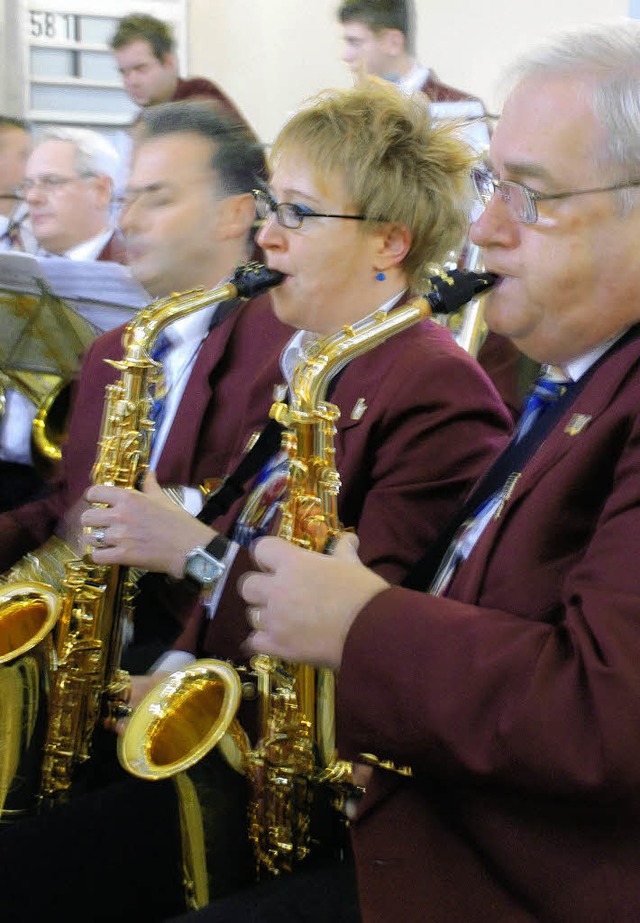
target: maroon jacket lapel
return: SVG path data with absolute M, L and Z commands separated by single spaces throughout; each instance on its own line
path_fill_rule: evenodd
M 127 263 L 125 243 L 124 238 L 119 229 L 115 229 L 113 233 L 102 250 L 95 259 L 98 261 L 105 261 L 123 264 Z
M 198 445 L 200 432 L 207 407 L 212 398 L 210 377 L 213 370 L 223 357 L 243 305 L 240 305 L 219 325 L 212 328 L 200 349 L 157 466 L 157 475 L 161 483 L 191 484 L 191 474 Z
M 483 579 L 496 548 L 502 549 L 501 536 L 507 527 L 513 528 L 532 491 L 536 489 L 536 504 L 545 504 L 544 479 L 560 465 L 572 466 L 572 457 L 576 459 L 576 470 L 580 465 L 580 455 L 590 446 L 592 427 L 611 404 L 629 371 L 631 361 L 635 366 L 640 348 L 640 342 L 636 339 L 611 356 L 579 395 L 525 467 L 500 512 L 486 528 L 468 560 L 459 570 L 452 582 L 448 595 L 460 601 L 477 602 L 482 592 Z M 521 522 L 521 528 L 526 531 L 529 519 L 525 514 Z

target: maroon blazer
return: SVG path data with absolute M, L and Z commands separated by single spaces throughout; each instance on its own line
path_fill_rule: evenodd
M 587 921 L 633 923 L 640 919 L 640 532 L 640 339 L 608 356 L 523 471 L 502 513 L 490 523 L 444 599 L 396 588 L 381 593 L 359 614 L 348 635 L 339 678 L 338 727 L 341 755 L 352 758 L 365 751 L 414 767 L 414 780 L 376 772 L 364 798 L 353 831 L 364 920 L 445 923 L 583 923 Z
M 197 485 L 209 477 L 221 476 L 241 453 L 248 436 L 263 423 L 271 403 L 273 385 L 281 380 L 278 359 L 282 346 L 291 335 L 291 330 L 275 319 L 267 295 L 238 306 L 210 333 L 199 353 L 157 468 L 157 475 L 161 484 Z M 120 374 L 103 360 L 122 357 L 122 327 L 104 334 L 93 343 L 86 356 L 75 395 L 68 440 L 63 452 L 63 469 L 50 494 L 45 498 L 0 516 L 0 571 L 4 570 L 27 551 L 37 547 L 56 530 L 63 516 L 81 497 L 89 484 L 100 430 L 105 387 Z
M 477 97 L 469 94 L 464 91 L 455 88 L 440 82 L 431 69 L 429 71 L 427 78 L 420 90 L 427 95 L 432 102 L 482 101 Z
M 114 229 L 113 233 L 101 251 L 96 257 L 96 261 L 105 261 L 123 264 L 127 264 L 127 259 L 125 243 L 123 233 L 118 229 Z
M 342 484 L 338 500 L 339 515 L 344 526 L 358 530 L 361 558 L 390 581 L 399 582 L 427 544 L 433 540 L 456 506 L 508 438 L 511 420 L 492 384 L 477 363 L 455 344 L 449 331 L 428 320 L 393 337 L 366 354 L 353 360 L 340 376 L 330 400 L 341 409 L 336 438 L 336 464 Z M 204 643 L 206 651 L 224 657 L 238 657 L 238 646 L 248 633 L 244 605 L 237 594 L 235 574 L 247 569 L 247 554 L 240 554 Z M 194 615 L 185 634 L 174 645 L 180 649 L 193 650 L 199 618 Z M 237 514 L 240 503 L 216 528 L 228 528 Z M 364 401 L 366 409 L 361 416 L 351 411 Z
M 188 79 L 178 78 L 176 89 L 170 101 L 175 102 L 187 100 L 200 101 L 212 101 L 224 113 L 233 119 L 249 128 L 247 121 L 233 102 L 217 85 L 205 78 L 199 77 L 193 77 Z

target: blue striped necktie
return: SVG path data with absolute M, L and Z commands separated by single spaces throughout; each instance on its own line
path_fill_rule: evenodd
M 158 371 L 158 375 L 153 392 L 153 402 L 150 411 L 149 418 L 155 425 L 154 434 L 157 434 L 159 428 L 163 417 L 166 396 L 168 391 L 167 379 L 163 363 L 164 358 L 171 347 L 171 341 L 162 330 L 150 351 L 151 358 L 155 361 L 161 363 L 161 367 Z
M 573 382 L 556 367 L 546 366 L 543 372 L 536 381 L 528 397 L 525 407 L 518 423 L 515 435 L 515 441 L 519 442 L 531 429 L 544 412 L 564 395 Z
M 478 540 L 481 533 L 491 517 L 495 515 L 501 498 L 508 494 L 514 483 L 512 473 L 506 479 L 502 488 L 495 491 L 483 500 L 468 519 L 462 523 L 447 549 L 430 586 L 430 594 L 437 596 L 446 595 L 452 579 L 461 561 L 466 558 Z M 557 402 L 567 391 L 573 382 L 557 368 L 547 366 L 536 381 L 529 395 L 510 446 L 515 445 L 529 433 L 547 409 Z

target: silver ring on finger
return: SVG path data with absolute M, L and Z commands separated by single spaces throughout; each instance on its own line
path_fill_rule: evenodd
M 106 546 L 106 536 L 105 529 L 100 528 L 92 530 L 93 544 L 98 548 L 102 548 Z

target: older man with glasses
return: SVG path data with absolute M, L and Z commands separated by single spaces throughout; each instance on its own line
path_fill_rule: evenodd
M 61 127 L 47 130 L 28 158 L 21 182 L 16 186 L 16 194 L 24 199 L 25 211 L 16 212 L 23 245 L 27 233 L 31 249 L 39 256 L 60 256 L 79 261 L 99 261 L 124 262 L 124 242 L 111 217 L 112 194 L 120 168 L 119 155 L 107 139 L 95 132 L 86 129 Z M 32 427 L 37 408 L 30 397 L 15 388 L 7 387 L 4 391 L 3 407 L 0 416 L 0 512 L 15 508 L 39 494 L 47 481 L 35 467 L 32 446 Z
M 566 34 L 521 62 L 492 140 L 488 164 L 472 176 L 484 208 L 470 234 L 501 281 L 486 298 L 486 323 L 546 368 L 515 437 L 401 588 L 394 588 L 360 563 L 346 537 L 331 557 L 311 554 L 273 537 L 259 539 L 252 553 L 263 572 L 245 576 L 242 591 L 256 629 L 248 649 L 339 669 L 337 721 L 341 757 L 374 765 L 377 759 L 410 769 L 410 775 L 370 767 L 364 796 L 353 813 L 352 828 L 363 920 L 444 923 L 538 923 L 640 920 L 640 482 L 640 265 L 637 254 L 640 231 L 640 136 L 640 23 L 630 21 Z
M 76 128 L 57 128 L 48 130 L 34 149 L 27 163 L 25 176 L 21 189 L 29 210 L 30 225 L 42 253 L 63 256 L 76 260 L 102 260 L 124 262 L 124 246 L 111 216 L 111 203 L 120 168 L 119 155 L 107 139 L 92 130 Z

